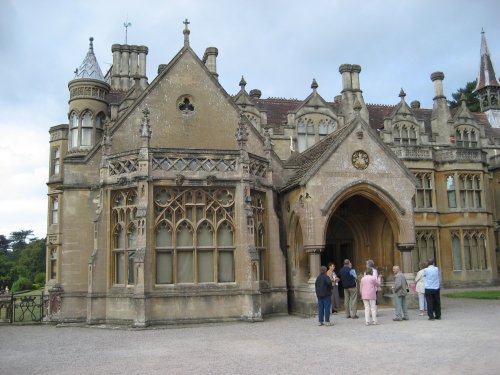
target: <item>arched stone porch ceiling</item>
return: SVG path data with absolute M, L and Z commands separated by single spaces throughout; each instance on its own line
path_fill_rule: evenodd
M 407 230 L 402 223 L 402 217 L 406 215 L 406 211 L 391 195 L 391 194 L 381 187 L 367 180 L 358 180 L 346 185 L 343 189 L 332 196 L 321 209 L 322 216 L 331 216 L 336 209 L 346 200 L 357 195 L 365 197 L 375 203 L 388 218 L 394 233 L 400 235 Z
M 354 239 L 355 243 L 368 243 L 369 239 L 366 232 L 359 222 L 355 220 L 347 220 L 340 217 L 336 217 L 336 220 L 343 222 L 350 229 Z M 332 212 L 324 228 L 324 232 L 323 237 L 325 240 L 326 243 L 327 233 L 329 228 L 330 222 L 334 216 Z

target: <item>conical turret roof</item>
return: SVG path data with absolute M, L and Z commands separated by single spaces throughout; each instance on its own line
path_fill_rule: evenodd
M 484 31 L 482 31 L 481 40 L 481 55 L 479 75 L 477 81 L 477 85 L 475 91 L 479 90 L 485 87 L 492 86 L 500 86 L 500 85 L 496 77 L 492 61 L 491 62 L 490 53 L 487 44 Z
M 75 75 L 74 79 L 93 79 L 98 80 L 105 81 L 104 77 L 98 63 L 93 50 L 93 37 L 88 38 L 90 42 L 89 46 L 89 50 L 86 55 L 82 63 L 79 68 L 75 71 Z

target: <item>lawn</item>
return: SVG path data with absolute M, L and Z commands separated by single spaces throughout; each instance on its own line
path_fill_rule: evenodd
M 446 297 L 453 298 L 460 298 L 481 299 L 487 299 L 489 300 L 500 299 L 500 290 L 494 290 L 486 291 L 482 290 L 484 291 L 467 291 L 453 292 L 442 294 Z

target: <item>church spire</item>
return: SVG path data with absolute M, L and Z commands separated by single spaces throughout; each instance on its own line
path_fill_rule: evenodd
M 480 65 L 479 74 L 475 91 L 480 90 L 488 86 L 495 86 L 500 87 L 500 85 L 496 77 L 492 61 L 491 60 L 490 53 L 487 44 L 484 30 L 482 30 L 481 34 Z

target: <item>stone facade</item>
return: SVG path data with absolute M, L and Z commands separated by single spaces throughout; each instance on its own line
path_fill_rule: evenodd
M 57 303 L 48 319 L 61 322 L 118 323 L 140 327 L 153 324 L 239 320 L 258 321 L 269 315 L 292 313 L 306 315 L 315 314 L 314 280 L 321 265 L 333 260 L 339 268 L 344 258 L 350 258 L 358 271 L 362 271 L 366 260 L 372 258 L 391 284 L 391 266 L 398 263 L 410 279 L 421 261 L 435 256 L 445 285 L 497 284 L 498 280 L 499 160 L 496 155 L 500 148 L 497 129 L 492 128 L 485 113 L 470 113 L 465 105 L 450 112 L 443 94 L 443 72 L 432 73 L 435 91 L 433 109 L 421 109 L 418 103 L 407 104 L 402 90 L 398 105 L 366 105 L 362 96 L 359 65 L 344 64 L 339 67 L 343 88 L 332 103 L 320 97 L 315 79 L 306 100 L 262 99 L 260 90 L 247 91 L 243 76 L 238 94 L 230 96 L 218 82 L 216 47 L 209 47 L 201 60 L 189 45 L 189 30 L 186 23 L 183 47 L 169 64 L 160 65 L 156 78 L 149 83 L 145 73 L 148 48 L 144 46 L 112 45 L 113 67 L 103 76 L 93 53 L 92 38 L 88 54 L 70 84 L 69 123 L 51 127 L 47 249 L 47 288 Z

